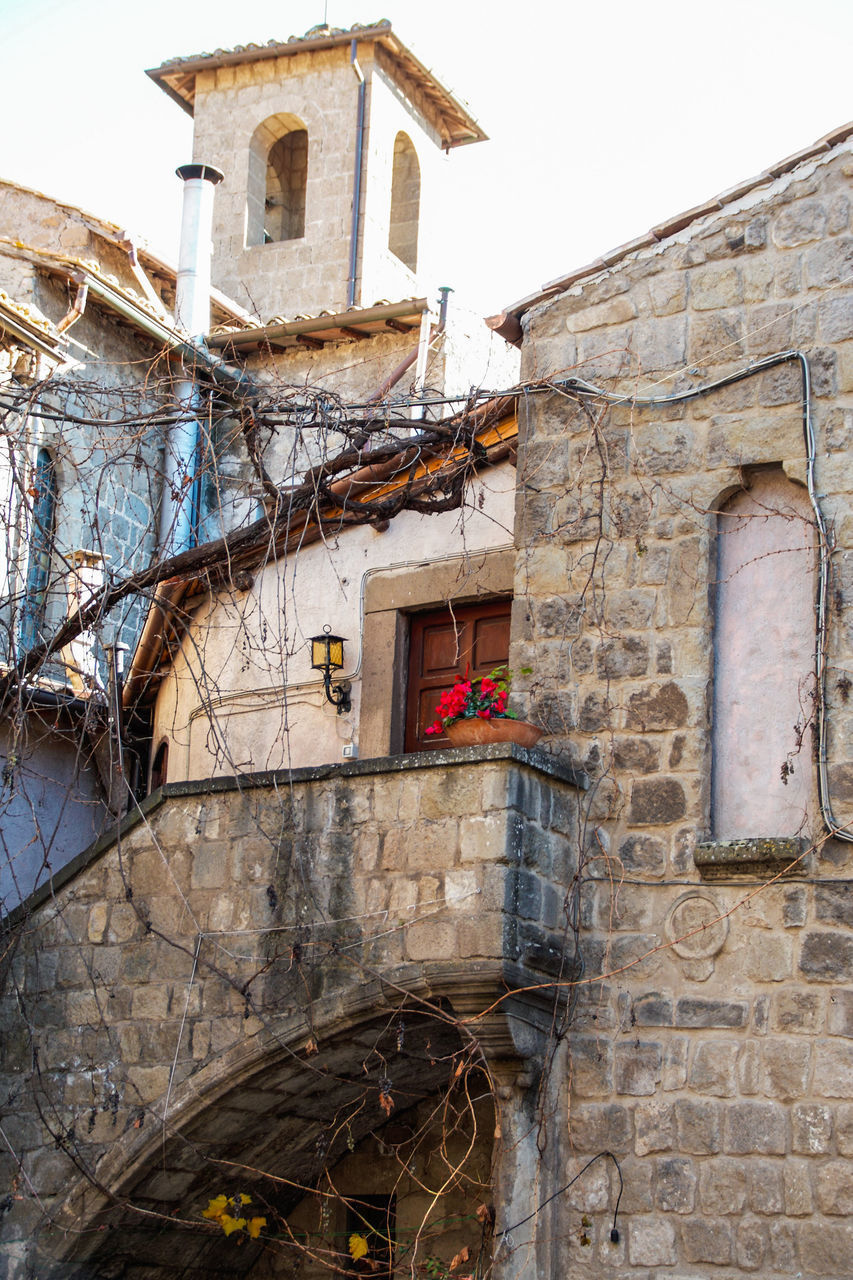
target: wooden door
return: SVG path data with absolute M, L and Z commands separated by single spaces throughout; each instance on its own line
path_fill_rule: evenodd
M 431 750 L 448 746 L 445 733 L 426 736 L 425 729 L 434 722 L 436 705 L 442 692 L 452 686 L 467 671 L 471 679 L 485 675 L 508 661 L 511 599 L 503 598 L 485 603 L 444 609 L 411 616 L 404 751 L 409 752 Z

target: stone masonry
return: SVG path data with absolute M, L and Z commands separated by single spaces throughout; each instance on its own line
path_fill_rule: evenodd
M 711 715 L 715 656 L 716 511 L 760 467 L 777 468 L 795 483 L 807 479 L 798 365 L 787 362 L 681 404 L 643 407 L 635 400 L 708 384 L 774 352 L 801 347 L 811 369 L 817 491 L 832 539 L 827 698 L 829 799 L 842 826 L 853 809 L 853 719 L 848 698 L 853 653 L 846 607 L 851 587 L 850 447 L 853 442 L 853 255 L 849 194 L 853 160 L 848 143 L 670 236 L 531 308 L 524 319 L 523 374 L 529 379 L 579 377 L 625 399 L 618 404 L 564 386 L 528 402 L 518 502 L 513 667 L 533 669 L 525 684 L 530 718 L 547 725 L 556 757 L 570 757 L 592 775 L 581 860 L 584 980 L 571 1029 L 569 1072 L 553 1109 L 568 1117 L 564 1179 L 603 1148 L 618 1156 L 624 1181 L 618 1242 L 611 1239 L 615 1171 L 591 1171 L 564 1203 L 556 1273 L 605 1278 L 848 1276 L 853 1273 L 853 892 L 849 844 L 827 837 L 815 796 L 814 689 L 801 691 L 802 723 L 789 763 L 809 774 L 811 799 L 798 833 L 763 832 L 769 839 L 715 845 L 711 823 Z M 762 629 L 771 619 L 746 616 L 743 626 Z
M 7 923 L 2 1055 L 3 1133 L 21 1162 L 3 1156 L 13 1194 L 5 1209 L 2 1251 L 7 1275 L 109 1276 L 204 1275 L 233 1274 L 234 1258 L 200 1214 L 228 1174 L 222 1161 L 236 1161 L 251 1192 L 273 1174 L 307 1186 L 348 1152 L 338 1116 L 362 1097 L 349 1124 L 351 1150 L 381 1126 L 383 1077 L 396 1100 L 395 1117 L 447 1083 L 447 1057 L 478 1044 L 503 1080 L 542 1049 L 556 994 L 549 981 L 572 974 L 572 947 L 563 930 L 563 885 L 573 882 L 581 776 L 519 747 L 498 746 L 168 786 L 147 801 L 113 838 L 99 842 Z M 527 1125 L 508 1146 L 498 1174 L 510 1216 L 528 1202 L 517 1169 L 536 1160 Z M 152 1233 L 150 1212 L 182 1223 Z M 239 1253 L 240 1274 L 258 1258 L 256 1247 Z M 289 1214 L 301 1196 L 291 1194 L 278 1207 Z M 504 1132 L 515 1133 L 510 1098 Z M 506 1000 L 506 993 L 533 985 L 533 992 Z

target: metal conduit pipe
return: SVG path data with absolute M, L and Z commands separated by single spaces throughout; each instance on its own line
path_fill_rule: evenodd
M 827 622 L 829 591 L 829 558 L 832 551 L 815 484 L 816 439 L 812 422 L 810 372 L 806 355 L 799 349 L 789 349 L 768 356 L 726 376 L 696 388 L 659 397 L 639 397 L 614 394 L 578 378 L 562 379 L 552 385 L 578 394 L 595 396 L 611 404 L 630 404 L 645 407 L 657 407 L 690 401 L 784 363 L 796 363 L 800 369 L 802 425 L 806 455 L 807 489 L 818 535 L 819 562 L 816 604 L 815 670 L 817 691 L 816 710 L 818 737 L 818 799 L 824 825 L 831 836 L 842 841 L 853 843 L 853 831 L 839 825 L 833 811 L 828 773 L 827 741 L 828 733 L 827 692 Z
M 380 403 L 418 359 L 421 349 L 421 341 L 419 337 L 419 342 L 385 380 L 376 391 L 369 396 L 365 402 L 367 406 Z M 455 290 L 450 286 L 439 286 L 440 299 L 438 324 L 432 332 L 429 341 L 429 345 L 445 331 L 449 299 L 449 294 Z
M 176 283 L 175 326 L 187 333 L 194 347 L 202 346 L 205 333 L 210 325 L 210 278 L 211 238 L 214 188 L 225 176 L 213 166 L 191 164 L 179 167 L 175 172 L 184 182 L 179 261 Z M 202 459 L 198 385 L 191 368 L 188 377 L 178 383 L 176 395 L 180 413 L 166 441 L 163 490 L 161 502 L 159 540 L 162 554 L 173 555 L 195 545 L 199 526 Z
M 349 275 L 347 285 L 347 306 L 352 307 L 355 301 L 358 242 L 363 164 L 364 130 L 366 87 L 365 78 L 357 59 L 357 38 L 351 40 L 351 64 L 358 81 L 357 121 L 354 171 Z

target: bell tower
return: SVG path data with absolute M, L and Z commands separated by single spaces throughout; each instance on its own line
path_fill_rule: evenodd
M 264 322 L 280 315 L 314 314 L 406 298 L 436 285 L 423 279 L 425 233 L 441 191 L 441 152 L 487 137 L 467 111 L 397 38 L 388 22 L 345 30 L 316 27 L 303 37 L 170 61 L 146 73 L 194 118 L 194 160 L 220 168 L 226 177 L 217 191 L 213 228 L 213 283 Z

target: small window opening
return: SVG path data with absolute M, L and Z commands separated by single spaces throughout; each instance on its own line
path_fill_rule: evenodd
M 21 647 L 26 653 L 43 640 L 43 636 L 50 578 L 51 559 L 54 539 L 57 498 L 57 480 L 55 464 L 51 453 L 46 449 L 39 449 L 37 457 L 33 485 L 33 503 L 31 519 L 30 540 L 25 595 L 23 604 L 20 635 Z
M 255 131 L 250 146 L 247 200 L 246 244 L 250 246 L 300 239 L 305 236 L 306 198 L 308 162 L 308 134 L 301 120 L 291 114 L 281 113 L 265 120 Z
M 395 138 L 392 175 L 390 224 L 388 241 L 391 252 L 413 272 L 417 271 L 420 188 L 420 169 L 416 151 L 409 137 L 401 131 Z
M 348 1198 L 345 1231 L 348 1248 L 351 1237 L 355 1235 L 362 1237 L 368 1251 L 353 1262 L 346 1273 L 351 1276 L 372 1276 L 376 1280 L 392 1280 L 396 1239 L 396 1195 L 363 1195 Z
M 164 740 L 159 746 L 154 759 L 151 770 L 150 792 L 154 792 L 166 783 L 168 779 L 168 742 Z
M 305 200 L 307 173 L 308 136 L 306 130 L 297 130 L 286 134 L 273 145 L 268 155 L 265 207 L 264 242 L 283 241 L 303 238 L 305 230 Z

